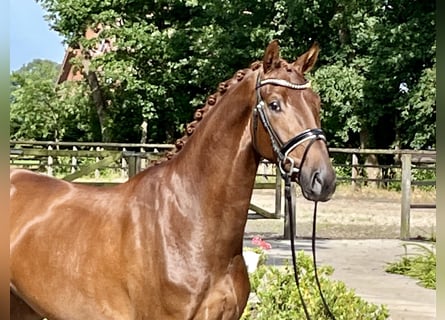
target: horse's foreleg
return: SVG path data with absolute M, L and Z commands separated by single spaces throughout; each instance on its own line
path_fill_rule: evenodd
M 14 293 L 10 291 L 10 319 L 13 320 L 39 320 L 43 318 L 39 315 L 24 302 L 21 298 L 17 297 Z
M 233 259 L 231 267 L 229 270 L 230 276 L 233 282 L 234 290 L 236 293 L 236 301 L 238 313 L 238 317 L 242 317 L 241 316 L 245 307 L 246 306 L 250 291 L 250 287 L 249 278 L 246 267 L 244 259 L 242 255 L 238 255 Z
M 225 276 L 217 282 L 198 310 L 193 319 L 199 320 L 203 319 L 236 320 L 240 318 L 246 305 L 250 290 L 249 280 L 246 267 L 242 255 L 234 257 L 229 267 Z

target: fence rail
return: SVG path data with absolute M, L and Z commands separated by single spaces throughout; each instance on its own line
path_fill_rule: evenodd
M 173 149 L 174 145 L 168 144 L 111 143 L 54 142 L 48 141 L 10 141 L 10 165 L 45 172 L 50 175 L 54 175 L 56 170 L 67 173 L 63 179 L 72 181 L 86 175 L 94 173 L 94 177 L 98 179 L 103 171 L 112 170 L 119 173 L 120 178 L 127 179 L 148 166 L 153 161 L 159 160 L 167 152 Z M 397 150 L 375 149 L 339 148 L 330 148 L 331 156 L 342 154 L 347 157 L 344 163 L 333 163 L 336 169 L 345 169 L 350 170 L 350 176 L 339 176 L 339 182 L 350 182 L 353 189 L 358 188 L 363 184 L 368 183 L 399 184 L 401 192 L 401 209 L 400 238 L 407 240 L 410 236 L 410 210 L 419 208 L 436 209 L 435 203 L 412 203 L 411 196 L 412 186 L 436 186 L 435 178 L 418 180 L 413 178 L 413 172 L 418 169 L 435 171 L 436 151 L 430 150 Z M 255 188 L 276 189 L 275 212 L 269 212 L 252 204 L 250 209 L 268 218 L 283 218 L 281 211 L 281 194 L 282 184 L 275 166 L 268 166 L 264 162 L 258 172 L 258 176 L 276 177 L 274 182 L 263 182 L 255 184 Z M 397 157 L 393 163 L 380 164 L 376 165 L 367 163 L 359 157 L 365 158 L 369 155 L 380 155 Z M 377 169 L 381 174 L 377 177 L 369 177 L 364 174 L 368 168 Z M 391 172 L 391 175 L 383 175 L 382 171 Z M 284 235 L 288 234 L 288 226 L 285 226 Z M 103 185 L 108 182 L 98 182 Z

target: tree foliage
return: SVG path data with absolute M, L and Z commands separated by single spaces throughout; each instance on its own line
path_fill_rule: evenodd
M 58 73 L 58 65 L 53 62 L 45 60 L 34 60 L 11 75 L 11 129 L 14 138 L 20 138 L 29 135 L 35 137 L 43 138 L 58 139 L 62 129 L 60 126 L 56 95 L 54 88 L 54 84 Z
M 193 110 L 204 102 L 206 96 L 215 90 L 217 83 L 230 77 L 237 70 L 248 66 L 252 61 L 260 59 L 267 43 L 274 38 L 280 39 L 283 56 L 289 60 L 306 51 L 313 41 L 318 41 L 322 48 L 317 68 L 311 76 L 323 102 L 323 125 L 332 146 L 399 147 L 423 148 L 435 145 L 435 2 L 431 0 L 353 0 L 315 0 L 310 2 L 301 0 L 148 0 L 37 0 L 48 12 L 47 18 L 53 29 L 59 32 L 71 46 L 92 49 L 103 39 L 112 39 L 114 50 L 92 58 L 91 67 L 99 77 L 100 89 L 107 100 L 107 126 L 113 141 L 140 141 L 140 125 L 144 119 L 148 122 L 148 141 L 170 142 L 181 133 L 184 124 L 190 120 Z M 87 27 L 95 28 L 100 23 L 105 26 L 98 39 L 86 40 L 85 31 Z M 400 91 L 400 83 L 405 83 L 409 91 Z M 89 93 L 86 89 L 77 93 L 82 96 Z M 66 108 L 62 100 L 58 108 Z M 89 138 L 96 136 L 89 131 Z
M 60 66 L 56 63 L 46 60 L 36 59 L 11 74 L 10 134 L 12 139 L 59 140 L 81 139 L 90 140 L 96 138 L 93 134 L 97 129 L 91 121 L 91 105 L 88 93 L 83 83 L 66 83 L 59 86 L 55 85 Z

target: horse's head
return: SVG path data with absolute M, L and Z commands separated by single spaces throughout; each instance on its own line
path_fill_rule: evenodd
M 329 158 L 324 132 L 320 128 L 320 98 L 311 88 L 309 83 L 304 76 L 315 64 L 320 49 L 316 43 L 292 64 L 280 59 L 278 41 L 272 41 L 267 48 L 263 60 L 263 69 L 259 71 L 256 86 L 256 104 L 252 122 L 253 142 L 256 150 L 266 159 L 277 162 L 283 175 L 297 181 L 300 185 L 305 198 L 316 201 L 328 201 L 335 190 L 336 176 Z

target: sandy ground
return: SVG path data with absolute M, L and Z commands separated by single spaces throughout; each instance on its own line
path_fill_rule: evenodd
M 364 189 L 352 193 L 348 187 L 339 187 L 330 201 L 318 204 L 317 223 L 317 236 L 322 238 L 339 239 L 394 239 L 399 238 L 400 234 L 401 204 L 400 193 L 382 190 Z M 431 238 L 436 236 L 436 209 L 411 209 L 410 234 L 412 238 Z M 264 236 L 273 237 L 282 236 L 284 228 L 283 219 L 268 219 L 266 224 L 260 216 L 250 212 L 246 230 L 247 236 L 256 232 Z M 297 237 L 310 237 L 312 228 L 313 203 L 305 199 L 297 189 L 296 206 Z M 252 203 L 271 212 L 275 211 L 275 190 L 254 190 Z M 435 203 L 435 191 L 428 192 L 413 192 L 413 203 Z

